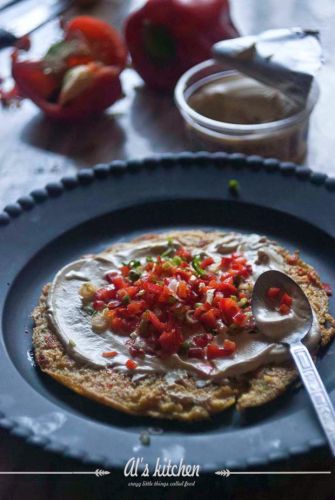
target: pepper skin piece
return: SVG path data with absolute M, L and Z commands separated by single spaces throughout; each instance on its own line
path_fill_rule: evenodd
M 81 39 L 85 41 L 89 47 L 92 55 L 92 60 L 99 61 L 108 66 L 119 66 L 122 70 L 126 66 L 127 56 L 127 50 L 120 34 L 111 26 L 105 22 L 89 16 L 77 16 L 65 24 L 64 29 L 65 40 Z

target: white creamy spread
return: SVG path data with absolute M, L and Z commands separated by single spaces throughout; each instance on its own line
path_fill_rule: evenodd
M 91 317 L 82 307 L 82 300 L 78 291 L 83 282 L 91 282 L 98 287 L 106 286 L 104 275 L 109 271 L 119 268 L 122 262 L 132 259 L 144 260 L 147 255 L 160 255 L 167 247 L 168 243 L 163 241 L 153 242 L 148 240 L 113 252 L 104 252 L 96 256 L 89 256 L 68 264 L 57 273 L 49 291 L 47 304 L 50 323 L 70 355 L 90 366 L 99 367 L 108 366 L 120 371 L 128 371 L 125 364 L 130 357 L 126 342 L 129 336 L 121 336 L 109 330 L 99 334 L 93 331 L 91 325 Z M 198 377 L 219 381 L 228 376 L 237 376 L 269 363 L 277 363 L 289 359 L 288 350 L 261 333 L 251 333 L 244 332 L 235 334 L 236 350 L 230 357 L 216 359 L 211 361 L 192 359 L 182 359 L 177 353 L 163 359 L 147 354 L 142 358 L 136 357 L 137 368 L 133 371 L 139 374 L 158 373 L 167 373 L 177 370 L 184 370 Z M 218 233 L 218 239 L 195 251 L 210 255 L 218 264 L 223 255 L 228 255 L 234 252 L 242 253 L 252 266 L 252 280 L 255 281 L 260 274 L 266 270 L 273 269 L 285 271 L 284 260 L 276 249 L 276 245 L 265 238 L 256 234 L 244 235 L 233 233 Z M 320 339 L 320 331 L 317 319 L 314 314 L 313 326 L 304 341 L 309 350 L 316 347 Z M 270 313 L 263 311 L 268 318 L 270 328 L 276 328 L 279 338 L 285 321 L 296 321 L 300 313 L 293 303 L 292 311 L 286 320 L 274 323 Z M 104 358 L 101 353 L 115 350 L 118 354 L 113 358 Z M 216 342 L 220 343 L 220 338 L 221 334 L 216 337 Z
M 258 328 L 267 336 L 268 336 L 274 340 L 279 342 L 286 337 L 295 332 L 304 330 L 305 325 L 309 323 L 310 310 L 307 303 L 297 294 L 291 292 L 290 294 L 293 300 L 294 307 L 291 308 L 288 314 L 283 315 L 278 311 L 265 306 L 258 307 L 257 312 L 257 316 Z M 313 313 L 314 321 L 317 321 L 314 314 Z
M 189 105 L 196 111 L 202 115 L 214 120 L 227 123 L 246 124 L 254 124 L 272 122 L 290 116 L 296 112 L 298 108 L 293 102 L 278 90 L 274 88 L 267 86 L 251 78 L 241 75 L 233 75 L 230 77 L 226 77 L 207 84 L 193 94 L 188 100 Z

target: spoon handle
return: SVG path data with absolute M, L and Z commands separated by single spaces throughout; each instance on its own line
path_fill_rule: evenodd
M 335 456 L 335 410 L 324 385 L 321 379 L 311 356 L 306 347 L 301 342 L 297 342 L 289 345 L 290 350 L 300 374 L 303 382 L 312 402 L 322 427 L 328 440 L 333 456 Z

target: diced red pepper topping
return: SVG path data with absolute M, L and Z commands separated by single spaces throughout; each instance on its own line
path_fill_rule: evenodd
M 130 370 L 134 370 L 136 369 L 138 365 L 134 360 L 130 359 L 129 358 L 126 362 L 126 367 Z
M 288 306 L 290 308 L 292 306 L 292 302 L 293 300 L 291 296 L 286 293 L 284 293 L 281 298 L 280 303 L 281 305 L 284 304 Z
M 118 354 L 117 351 L 106 351 L 108 352 L 103 352 L 102 355 L 103 357 L 108 358 L 112 358 L 116 356 Z
M 279 308 L 279 312 L 283 315 L 285 315 L 289 314 L 290 310 L 291 310 L 289 306 L 287 304 L 283 303 L 284 304 L 281 304 Z
M 269 299 L 277 299 L 279 296 L 281 292 L 281 289 L 276 287 L 270 287 L 267 291 L 267 293 L 266 294 Z
M 177 291 L 178 296 L 182 299 L 186 299 L 188 298 L 190 294 L 190 290 L 185 281 L 181 281 L 178 286 Z
M 106 305 L 104 301 L 100 300 L 95 300 L 92 305 L 93 305 L 93 308 L 97 311 L 99 311 L 105 308 Z
M 229 297 L 232 295 L 236 295 L 237 293 L 237 289 L 232 283 L 226 282 L 221 282 L 223 283 L 218 283 L 216 288 L 221 292 L 222 292 L 225 297 Z
M 235 324 L 241 327 L 245 325 L 247 318 L 247 316 L 243 313 L 239 311 L 238 313 L 234 315 L 233 320 L 234 324 Z
M 203 269 L 205 269 L 214 263 L 214 259 L 212 257 L 208 257 L 206 258 L 200 263 L 200 267 Z
M 266 295 L 272 302 L 272 306 L 276 308 L 278 307 L 280 314 L 285 315 L 289 313 L 292 307 L 293 299 L 288 293 L 279 288 L 275 287 L 272 287 L 267 290 Z
M 225 318 L 228 323 L 231 323 L 235 315 L 236 316 L 240 311 L 240 309 L 236 301 L 230 298 L 222 298 L 220 302 L 220 308 L 222 311 Z
M 163 352 L 168 354 L 172 354 L 177 352 L 179 349 L 182 343 L 183 339 L 181 334 L 175 329 L 174 330 L 168 331 L 163 332 L 160 336 L 158 340 Z
M 118 275 L 113 277 L 110 280 L 111 284 L 113 284 L 116 290 L 122 289 L 123 288 L 127 286 L 126 282 L 123 278 L 122 276 Z
M 207 346 L 208 343 L 212 341 L 213 337 L 213 335 L 207 333 L 200 335 L 196 335 L 193 339 L 194 344 L 198 347 L 199 347 L 203 348 Z
M 225 269 L 227 269 L 231 266 L 233 259 L 234 258 L 230 256 L 228 257 L 223 257 L 221 260 L 221 267 Z
M 110 300 L 115 298 L 116 294 L 116 292 L 114 288 L 100 288 L 102 289 L 98 289 L 95 294 L 95 300 L 97 301 L 101 301 L 106 302 Z
M 220 312 L 216 309 L 213 308 L 208 311 L 202 314 L 200 320 L 207 328 L 213 329 L 216 327 L 217 323 L 218 312 Z
M 105 279 L 106 280 L 110 283 L 112 283 L 112 279 L 119 275 L 119 273 L 115 271 L 111 271 L 107 273 L 106 272 Z
M 223 345 L 225 350 L 228 351 L 234 352 L 236 349 L 236 344 L 235 342 L 228 339 L 225 339 Z
M 178 248 L 176 252 L 176 255 L 187 261 L 190 261 L 192 258 L 192 254 L 187 250 L 183 247 L 182 246 Z
M 142 313 L 146 308 L 146 303 L 144 300 L 141 300 L 137 301 L 132 301 L 127 307 L 127 312 L 131 315 L 137 315 Z
M 128 266 L 121 266 L 120 271 L 121 269 L 121 274 L 125 277 L 127 277 L 129 273 L 130 269 Z
M 128 322 L 127 320 L 120 317 L 115 316 L 111 318 L 111 329 L 118 333 L 123 334 L 130 334 L 134 329 L 134 325 L 132 322 Z
M 235 349 L 235 343 L 227 340 L 221 347 L 213 343 L 214 335 L 235 326 L 234 333 L 238 333 L 238 328 L 248 327 L 252 323 L 250 301 L 250 294 L 239 290 L 239 286 L 247 280 L 251 272 L 251 268 L 245 258 L 239 254 L 235 253 L 222 259 L 217 265 L 211 256 L 192 255 L 186 247 L 169 244 L 168 249 L 160 255 L 145 260 L 123 263 L 119 269 L 108 272 L 105 276 L 106 286 L 97 290 L 92 301 L 93 308 L 104 315 L 110 329 L 117 334 L 129 337 L 127 344 L 131 357 L 142 357 L 148 354 L 164 357 L 177 353 L 183 356 L 200 359 L 213 359 L 230 355 Z M 140 348 L 133 339 L 137 338 L 130 335 L 135 332 L 141 339 Z
M 207 347 L 207 359 L 210 360 L 218 358 L 230 356 L 235 350 L 236 346 L 234 342 L 231 342 L 231 346 L 229 343 L 229 346 L 225 347 L 220 347 L 216 344 L 209 344 Z
M 209 303 L 205 303 L 197 307 L 194 312 L 194 317 L 199 320 L 202 315 L 207 311 L 209 311 L 211 307 Z
M 167 325 L 161 321 L 159 319 L 156 315 L 156 314 L 151 311 L 147 311 L 147 319 L 151 322 L 155 329 L 159 331 L 159 332 L 163 332 L 166 329 Z

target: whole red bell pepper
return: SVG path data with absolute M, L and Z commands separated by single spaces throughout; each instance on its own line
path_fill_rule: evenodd
M 228 0 L 148 0 L 140 9 L 132 13 L 128 18 L 125 25 L 125 36 L 128 48 L 132 58 L 133 66 L 149 86 L 161 90 L 172 90 L 180 76 L 190 67 L 210 57 L 211 46 L 218 41 L 238 36 L 238 33 L 231 20 L 229 10 Z
M 102 112 L 123 95 L 119 76 L 125 66 L 127 54 L 126 48 L 120 36 L 113 28 L 103 21 L 86 16 L 80 16 L 69 21 L 64 27 L 64 39 L 51 47 L 40 61 L 20 60 L 20 52 L 17 48 L 12 55 L 12 74 L 20 95 L 30 99 L 46 114 L 54 119 L 69 120 L 76 120 L 88 117 Z

